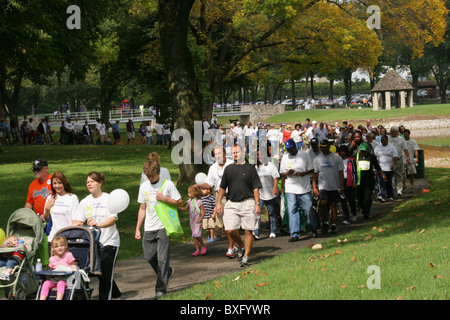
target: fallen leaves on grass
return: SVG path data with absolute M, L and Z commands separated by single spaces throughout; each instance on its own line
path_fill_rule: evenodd
M 257 288 L 262 286 L 266 286 L 270 283 L 267 282 L 262 283 L 256 284 L 254 288 L 257 289 Z
M 205 300 L 208 300 L 210 298 L 211 294 L 210 291 L 209 293 L 205 295 Z

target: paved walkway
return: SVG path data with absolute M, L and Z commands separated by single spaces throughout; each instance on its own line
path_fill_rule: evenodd
M 194 250 L 193 242 L 176 245 L 171 247 L 171 264 L 174 268 L 175 272 L 169 283 L 168 292 L 172 292 L 190 287 L 196 284 L 202 283 L 224 275 L 243 270 L 236 259 L 230 259 L 225 256 L 228 244 L 225 238 L 217 241 L 213 244 L 208 244 L 208 252 L 205 256 L 192 257 L 191 254 Z M 267 224 L 262 223 L 261 232 L 261 239 L 253 242 L 253 247 L 249 260 L 251 267 L 263 260 L 304 247 L 325 241 L 334 237 L 341 237 L 345 233 L 372 223 L 377 215 L 385 213 L 402 202 L 419 194 L 423 188 L 428 189 L 429 185 L 426 179 L 415 179 L 415 193 L 407 192 L 402 197 L 390 202 L 381 203 L 374 201 L 371 212 L 373 217 L 366 220 L 359 213 L 357 222 L 347 226 L 342 225 L 342 215 L 338 215 L 338 235 L 321 235 L 319 230 L 319 237 L 314 239 L 308 234 L 303 235 L 300 241 L 292 243 L 288 242 L 290 236 L 279 232 L 276 239 L 268 238 Z M 154 290 L 156 277 L 150 266 L 144 258 L 140 256 L 133 259 L 118 262 L 115 271 L 115 279 L 122 292 L 121 300 L 138 300 L 153 299 L 155 294 Z M 98 290 L 97 279 L 93 278 L 91 286 L 94 290 L 92 300 L 98 300 Z

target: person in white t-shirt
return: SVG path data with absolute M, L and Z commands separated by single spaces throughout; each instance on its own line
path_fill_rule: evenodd
M 94 172 L 90 172 L 87 176 L 86 181 L 86 185 L 90 194 L 82 200 L 79 205 L 79 209 L 73 219 L 73 225 L 78 226 L 82 226 L 85 220 L 90 227 L 97 227 L 101 229 L 100 242 L 103 246 L 101 261 L 101 268 L 102 274 L 99 279 L 99 300 L 109 300 L 121 297 L 121 292 L 114 280 L 114 269 L 116 262 L 120 244 L 120 237 L 116 225 L 118 218 L 118 214 L 112 214 L 108 208 L 108 204 L 109 194 L 102 191 L 102 188 L 105 182 L 105 178 L 102 173 Z
M 305 132 L 301 130 L 301 123 L 299 123 L 295 125 L 295 129 L 292 131 L 291 136 L 290 138 L 293 139 L 296 145 L 296 148 L 299 150 L 303 150 L 303 135 Z
M 262 185 L 262 188 L 259 190 L 260 194 L 260 206 L 261 210 L 265 204 L 267 209 L 269 220 L 269 229 L 270 231 L 269 238 L 275 238 L 277 225 L 276 226 L 277 218 L 276 209 L 277 205 L 278 187 L 278 182 L 280 178 L 280 175 L 274 163 L 267 158 L 265 163 L 263 163 L 264 160 L 262 155 L 260 154 L 261 150 L 258 149 L 257 154 L 257 164 L 256 169 Z M 258 221 L 258 229 L 254 230 L 253 233 L 254 238 L 258 240 L 260 232 L 259 228 L 260 226 L 261 216 L 260 214 Z
M 47 222 L 51 217 L 51 227 L 50 234 L 48 235 L 49 251 L 50 249 L 50 244 L 57 232 L 62 229 L 72 225 L 72 221 L 78 210 L 79 202 L 78 197 L 74 194 L 66 176 L 62 173 L 57 171 L 52 174 L 51 183 L 52 195 L 46 199 L 44 210 L 44 218 Z
M 304 213 L 312 229 L 313 237 L 317 237 L 317 223 L 315 214 L 312 208 L 312 200 L 310 176 L 313 172 L 313 165 L 310 158 L 306 152 L 297 149 L 293 139 L 288 139 L 285 143 L 285 147 L 287 151 L 283 156 L 280 167 L 280 173 L 284 180 L 284 192 L 286 196 L 289 218 L 290 242 L 299 241 L 301 220 L 298 208 L 300 207 Z
M 213 149 L 214 157 L 216 161 L 210 166 L 208 172 L 207 177 L 204 183 L 196 186 L 205 189 L 212 188 L 214 198 L 217 199 L 220 188 L 220 184 L 222 179 L 225 168 L 229 165 L 234 163 L 234 161 L 226 157 L 226 149 L 222 146 L 218 146 Z M 235 254 L 234 241 L 227 232 L 225 234 L 229 243 L 229 246 L 227 251 L 226 256 L 230 258 L 233 258 Z M 216 219 L 215 223 L 218 230 L 223 230 L 223 214 L 217 213 L 214 207 L 214 212 L 216 215 Z M 226 199 L 225 196 L 222 201 L 222 207 L 225 205 Z
M 323 140 L 320 144 L 321 154 L 315 157 L 313 164 L 314 168 L 313 181 L 313 191 L 316 196 L 319 196 L 321 213 L 323 222 L 322 227 L 322 234 L 327 233 L 329 227 L 328 216 L 329 206 L 331 209 L 332 217 L 331 232 L 336 234 L 337 210 L 337 203 L 340 202 L 340 195 L 344 194 L 345 189 L 344 182 L 344 173 L 343 175 L 344 165 L 340 156 L 335 153 L 330 151 L 331 142 L 327 140 Z
M 156 145 L 163 145 L 163 125 L 158 123 L 155 124 L 156 138 L 157 138 Z
M 419 147 L 416 141 L 415 140 L 410 138 L 410 130 L 405 128 L 404 135 L 409 155 L 409 163 L 406 163 L 406 175 L 408 176 L 410 183 L 410 191 L 412 192 L 414 188 L 414 176 L 417 172 L 416 167 L 418 164 L 418 153 Z
M 390 131 L 390 135 L 388 138 L 389 144 L 391 144 L 397 149 L 398 157 L 396 164 L 394 168 L 394 186 L 393 184 L 394 189 L 397 193 L 397 196 L 401 197 L 403 189 L 403 180 L 405 172 L 405 165 L 403 159 L 406 159 L 405 163 L 407 164 L 410 163 L 409 153 L 407 148 L 405 139 L 399 135 L 398 131 L 398 127 L 391 127 Z
M 244 135 L 243 130 L 239 121 L 236 123 L 236 127 L 234 129 L 234 133 L 236 137 L 237 141 L 238 144 L 242 144 L 244 138 L 243 133 Z
M 140 204 L 135 234 L 135 238 L 142 241 L 144 257 L 157 275 L 155 290 L 157 299 L 163 296 L 167 293 L 167 288 L 168 280 L 173 273 L 173 269 L 170 265 L 170 239 L 167 235 L 165 228 L 155 211 L 154 206 L 159 202 L 163 202 L 179 208 L 182 203 L 182 198 L 173 182 L 169 180 L 163 180 L 160 176 L 160 166 L 158 161 L 154 160 L 148 160 L 144 166 L 144 172 L 148 178 L 139 188 L 138 202 Z M 144 232 L 142 236 L 141 230 L 143 226 Z M 163 186 L 161 192 L 158 190 Z
M 394 197 L 394 192 L 392 184 L 393 172 L 395 167 L 398 160 L 398 155 L 397 150 L 392 144 L 388 143 L 388 136 L 384 134 L 381 138 L 381 144 L 376 147 L 374 151 L 375 155 L 377 158 L 381 168 L 386 177 L 386 180 L 380 178 L 380 191 L 377 197 L 378 200 L 383 202 L 386 201 L 386 198 L 392 201 Z
M 255 133 L 256 129 L 253 128 L 251 121 L 249 121 L 246 126 L 244 126 L 243 130 L 244 140 L 245 138 L 246 155 L 250 154 L 249 153 L 250 146 L 252 141 L 253 134 Z
M 100 118 L 100 123 L 98 125 L 98 131 L 100 142 L 104 145 L 106 141 L 106 126 L 103 120 L 101 119 Z

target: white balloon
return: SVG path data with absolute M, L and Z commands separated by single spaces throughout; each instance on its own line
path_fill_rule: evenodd
M 117 214 L 124 211 L 128 206 L 130 201 L 129 195 L 128 194 L 125 190 L 121 189 L 115 189 L 109 194 L 108 203 L 108 210 L 113 214 Z
M 195 180 L 196 184 L 201 184 L 205 183 L 207 176 L 205 173 L 201 172 L 196 175 Z

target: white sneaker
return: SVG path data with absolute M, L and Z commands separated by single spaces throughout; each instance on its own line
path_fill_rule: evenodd
M 254 233 L 256 232 L 253 232 L 253 236 L 255 240 L 260 240 L 260 237 L 256 234 Z
M 351 223 L 347 220 L 345 220 L 341 223 L 344 225 L 348 225 Z
M 269 238 L 276 238 L 276 234 L 274 233 L 270 233 Z
M 246 248 L 238 248 L 237 255 L 237 260 L 240 261 L 241 261 L 244 255 L 245 249 Z
M 2 274 L 4 275 L 0 276 L 0 280 L 9 281 L 10 280 L 10 276 L 7 274 Z
M 230 247 L 227 251 L 226 256 L 230 258 L 234 258 L 235 254 L 234 249 L 230 249 Z
M 243 256 L 241 261 L 240 262 L 240 266 L 243 267 L 247 267 L 249 266 L 248 261 L 248 256 Z

